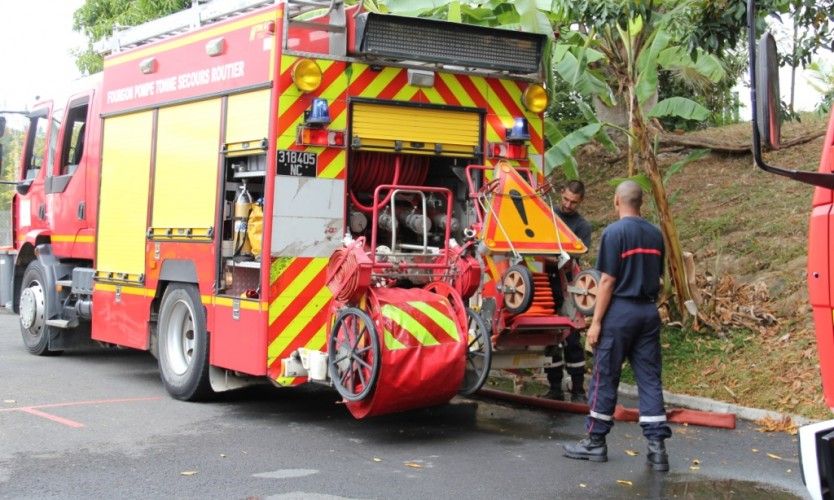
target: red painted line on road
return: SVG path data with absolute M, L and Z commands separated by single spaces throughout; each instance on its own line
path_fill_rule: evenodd
M 73 406 L 95 405 L 104 404 L 126 403 L 130 402 L 153 401 L 162 399 L 162 397 L 158 397 L 134 398 L 95 400 L 72 402 L 56 403 L 50 404 L 34 405 L 23 407 L 10 408 L 0 409 L 0 412 L 19 411 L 26 409 L 32 409 L 49 408 Z
M 41 411 L 34 408 L 29 407 L 19 408 L 16 410 L 40 417 L 74 428 L 80 428 L 85 426 L 78 422 L 64 418 Z
M 7 412 L 21 412 L 47 419 L 72 428 L 79 428 L 84 427 L 84 424 L 48 413 L 39 410 L 43 408 L 50 408 L 92 405 L 111 404 L 150 401 L 160 400 L 163 397 L 147 397 L 143 398 L 132 398 L 112 399 L 69 402 L 48 404 L 27 406 L 23 407 L 7 408 L 0 409 L 0 413 Z

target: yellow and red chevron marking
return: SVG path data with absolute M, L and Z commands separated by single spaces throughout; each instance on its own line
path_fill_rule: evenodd
M 544 149 L 542 116 L 534 113 L 525 112 L 521 103 L 521 96 L 528 83 L 473 75 L 442 73 L 436 73 L 435 84 L 432 88 L 419 88 L 407 84 L 407 69 L 389 67 L 376 70 L 365 64 L 353 63 L 352 68 L 348 96 L 355 97 L 394 100 L 454 106 L 482 108 L 487 111 L 485 137 L 487 141 L 503 141 L 506 128 L 512 127 L 513 117 L 526 117 L 530 127 L 532 153 L 541 155 Z
M 281 60 L 281 70 L 279 78 L 279 87 L 280 95 L 278 105 L 277 149 L 293 150 L 314 152 L 318 154 L 317 178 L 344 179 L 346 171 L 346 149 L 305 146 L 296 145 L 296 129 L 303 121 L 304 111 L 309 108 L 313 98 L 319 97 L 327 99 L 331 120 L 330 128 L 334 130 L 347 130 L 347 109 L 346 93 L 348 85 L 348 77 L 346 71 L 346 62 L 321 59 L 316 60 L 323 73 L 321 85 L 317 91 L 307 94 L 301 92 L 292 81 L 292 68 L 299 57 L 283 56 Z
M 281 359 L 288 357 L 292 352 L 301 347 L 316 350 L 325 350 L 332 292 L 325 286 L 327 258 L 299 258 L 277 259 L 272 264 L 273 273 L 269 290 L 268 335 L 268 376 L 281 385 L 295 385 L 303 382 L 304 378 L 295 378 L 281 377 Z
M 396 304 L 387 303 L 380 308 L 384 326 L 384 342 L 387 350 L 395 350 L 419 346 L 433 346 L 460 340 L 456 324 L 449 315 L 451 308 L 448 303 L 440 304 L 422 301 L 410 301 Z M 437 305 L 443 306 L 438 309 Z
M 366 64 L 317 59 L 323 74 L 322 83 L 318 91 L 307 94 L 302 93 L 292 82 L 292 68 L 298 57 L 282 56 L 279 81 L 278 148 L 283 149 L 307 150 L 319 153 L 319 177 L 345 178 L 346 150 L 295 146 L 295 131 L 314 97 L 321 97 L 328 100 L 332 122 L 330 128 L 347 129 L 347 101 L 349 97 L 479 108 L 486 110 L 485 140 L 489 142 L 503 141 L 506 129 L 512 127 L 513 117 L 527 117 L 530 130 L 531 155 L 542 155 L 544 148 L 542 116 L 522 109 L 521 96 L 528 83 L 513 80 L 437 72 L 433 88 L 419 88 L 408 84 L 406 69 L 393 67 L 373 68 Z

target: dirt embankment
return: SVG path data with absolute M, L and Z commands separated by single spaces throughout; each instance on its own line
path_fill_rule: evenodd
M 805 284 L 808 221 L 813 187 L 762 172 L 754 167 L 750 156 L 713 153 L 673 176 L 667 187 L 684 250 L 694 253 L 699 284 L 713 320 L 739 315 L 740 322 L 726 321 L 719 334 L 666 329 L 664 344 L 665 383 L 670 390 L 721 399 L 743 404 L 822 418 L 830 415 L 822 397 L 811 314 Z M 609 163 L 599 151 L 591 148 L 582 154 L 580 171 L 589 188 L 582 210 L 595 227 L 595 242 L 603 227 L 614 220 L 611 178 L 626 176 L 624 162 Z M 822 137 L 766 156 L 768 163 L 794 169 L 817 170 L 823 141 Z M 693 133 L 722 141 L 749 141 L 749 125 L 744 124 Z M 806 117 L 801 124 L 786 124 L 784 135 L 789 139 L 824 128 L 823 120 Z M 669 165 L 686 156 L 686 150 L 660 154 L 662 165 Z M 645 213 L 650 220 L 655 215 L 649 205 Z

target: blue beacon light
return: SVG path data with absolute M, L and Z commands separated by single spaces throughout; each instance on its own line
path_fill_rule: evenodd
M 305 124 L 314 125 L 325 125 L 331 122 L 327 100 L 322 98 L 314 98 L 310 108 L 305 114 Z
M 515 117 L 512 128 L 506 130 L 506 141 L 525 141 L 530 140 L 529 126 L 527 120 L 522 117 Z

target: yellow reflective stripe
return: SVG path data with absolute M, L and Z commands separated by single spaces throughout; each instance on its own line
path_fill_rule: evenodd
M 390 304 L 387 304 L 382 307 L 382 314 L 391 320 L 405 330 L 424 346 L 431 346 L 440 344 L 431 334 L 428 330 L 415 319 L 404 311 Z
M 90 243 L 94 242 L 94 236 L 90 235 L 60 235 L 54 234 L 49 237 L 52 242 L 59 242 L 64 243 L 68 242 L 83 243 Z M 21 239 L 25 239 L 24 235 Z
M 309 323 L 314 316 L 333 295 L 327 287 L 322 287 L 318 292 L 295 317 L 284 330 L 279 332 L 277 338 L 269 345 L 268 352 L 269 359 L 276 359 L 300 333 L 303 328 Z M 310 280 L 302 280 L 304 285 L 308 284 Z M 271 317 L 272 306 L 269 311 Z
M 475 101 L 468 93 L 453 74 L 440 73 L 439 76 L 449 88 L 454 96 L 455 96 L 462 106 L 469 107 L 475 107 Z
M 342 151 L 333 159 L 329 165 L 322 170 L 318 177 L 321 178 L 334 178 L 340 173 L 344 170 L 346 162 L 346 153 Z
M 327 265 L 328 259 L 321 258 L 319 259 L 314 259 L 293 279 L 292 283 L 283 290 L 279 290 L 279 296 L 270 304 L 268 324 L 272 324 L 274 321 L 286 307 L 290 305 L 293 301 L 322 269 Z
M 455 341 L 459 340 L 457 327 L 454 321 L 450 318 L 430 305 L 424 302 L 407 302 L 407 304 L 421 312 L 433 320 L 445 332 Z
M 411 100 L 421 89 L 414 87 L 410 85 L 406 85 L 392 98 L 395 100 Z
M 204 304 L 212 304 L 216 306 L 233 307 L 233 302 L 235 299 L 228 297 L 220 297 L 209 295 L 202 295 L 201 299 Z M 247 310 L 261 310 L 260 302 L 256 300 L 239 299 L 240 301 L 240 308 Z
M 398 350 L 406 348 L 406 346 L 396 339 L 390 331 L 386 329 L 384 332 L 384 341 L 386 349 L 391 350 Z
M 377 97 L 397 75 L 402 70 L 399 68 L 395 68 L 387 67 L 382 70 L 374 79 L 360 94 L 361 97 Z
M 120 287 L 120 293 L 127 295 L 134 295 L 152 297 L 155 295 L 155 290 L 145 288 L 126 285 L 117 285 L 105 283 L 95 283 L 95 291 L 113 293 L 115 293 L 117 287 Z

